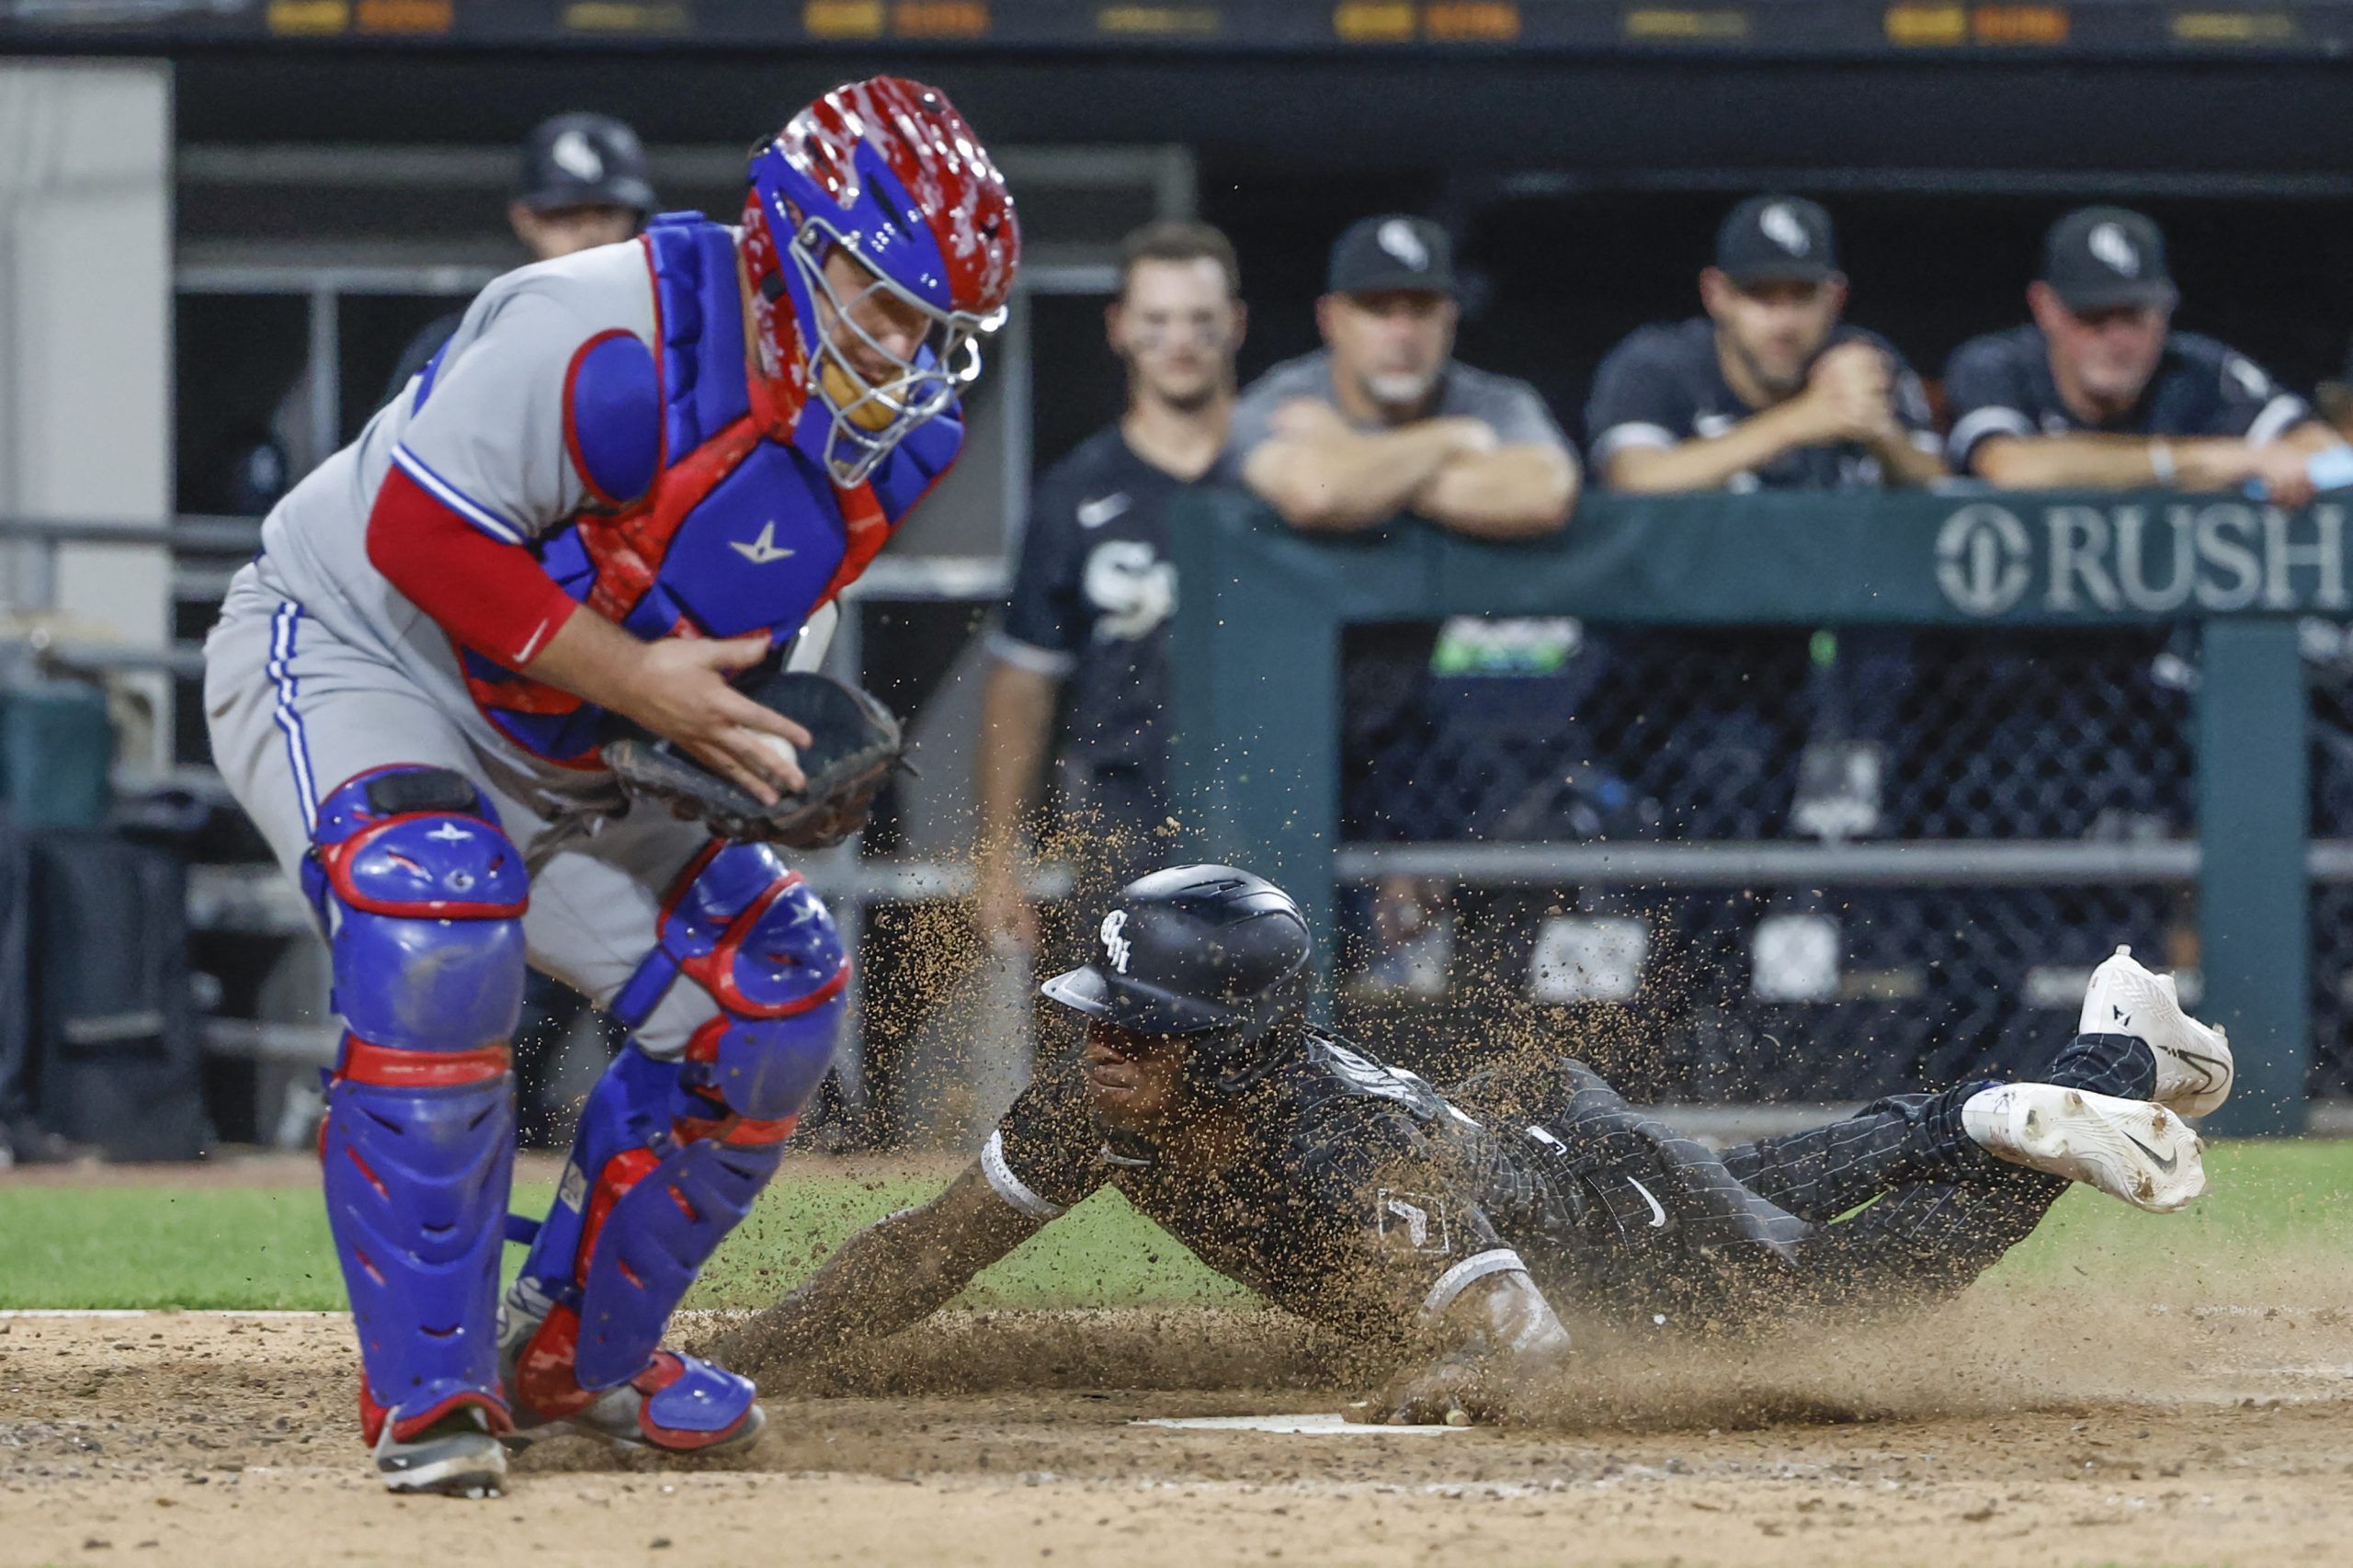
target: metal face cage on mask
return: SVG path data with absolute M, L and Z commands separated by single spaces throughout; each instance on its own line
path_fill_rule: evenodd
M 870 281 L 846 301 L 825 271 L 825 258 L 836 248 L 856 262 L 858 253 L 856 240 L 818 217 L 803 221 L 787 249 L 789 262 L 812 301 L 823 302 L 819 334 L 810 351 L 812 383 L 833 415 L 823 458 L 835 482 L 848 486 L 864 482 L 907 434 L 947 409 L 981 376 L 981 339 L 1001 328 L 1008 312 L 1004 306 L 984 314 L 934 307 L 903 285 L 858 262 Z M 894 354 L 867 325 L 870 304 L 882 296 L 922 314 L 931 324 L 912 358 Z M 845 335 L 892 371 L 880 385 L 870 381 L 844 345 Z

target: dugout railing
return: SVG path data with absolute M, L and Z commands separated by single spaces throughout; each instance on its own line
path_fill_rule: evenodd
M 2315 1064 L 2343 1058 L 2346 892 L 2353 886 L 2353 841 L 2313 834 L 2316 797 L 2328 832 L 2346 835 L 2344 747 L 2324 744 L 2347 703 L 2341 679 L 2308 673 L 2309 641 L 2347 612 L 2343 509 L 2331 504 L 2291 514 L 2235 497 L 1973 493 L 1877 497 L 1803 494 L 1587 499 L 1560 537 L 1513 545 L 1467 540 L 1409 519 L 1355 539 L 1301 536 L 1245 495 L 1200 493 L 1177 504 L 1170 546 L 1184 587 L 1171 645 L 1175 800 L 1197 846 L 1281 881 L 1330 935 L 1343 890 L 1394 871 L 1440 877 L 1460 887 L 1637 889 L 1709 944 L 1725 896 L 1799 890 L 1851 900 L 1881 941 L 1917 949 L 1932 971 L 1943 949 L 1980 934 L 2004 956 L 1964 977 L 1971 993 L 2027 986 L 2038 949 L 2126 931 L 2163 951 L 2163 906 L 2194 926 L 2204 1012 L 2229 1023 L 2240 1062 L 2240 1090 L 2211 1126 L 2232 1135 L 2302 1129 Z M 1518 715 L 1516 745 L 1481 756 L 1476 723 L 1451 757 L 1389 762 L 1386 801 L 1360 725 L 1343 740 L 1344 648 L 1354 630 L 1458 617 L 1576 617 L 1637 650 L 1575 700 L 1597 714 L 1575 761 L 1669 790 L 1699 753 L 1663 735 L 1743 725 L 1762 737 L 1750 762 L 1714 763 L 1716 812 L 1689 801 L 1638 832 L 1483 837 L 1476 813 L 1454 813 L 1455 837 L 1416 841 L 1411 831 L 1429 774 L 1449 774 L 1453 800 L 1482 769 L 1559 767 Z M 1824 629 L 1907 629 L 1919 642 L 1891 668 L 1914 686 L 1890 744 L 1937 753 L 1890 766 L 1928 784 L 1878 838 L 1809 838 L 1790 821 L 1788 770 L 1775 697 L 1811 678 L 1802 650 Z M 1804 1054 L 1803 1021 L 1745 994 L 1755 1038 Z M 1927 1041 L 1916 1059 L 1927 1077 L 1969 1068 Z M 1949 712 L 1969 746 L 1932 745 L 1938 714 Z

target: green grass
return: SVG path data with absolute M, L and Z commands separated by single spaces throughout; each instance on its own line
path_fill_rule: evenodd
M 345 1302 L 320 1197 L 308 1187 L 0 1187 L 0 1308 L 134 1308 L 340 1310 Z M 1241 1298 L 1240 1290 L 1215 1277 L 1109 1192 L 1081 1206 L 977 1279 L 964 1300 L 971 1305 L 1018 1307 L 1126 1304 Z M 689 1303 L 705 1306 L 754 1305 L 767 1301 L 807 1274 L 842 1240 L 873 1219 L 934 1195 L 940 1182 L 800 1177 L 788 1174 L 773 1184 L 746 1224 L 722 1251 Z M 551 1189 L 540 1186 L 517 1188 L 515 1206 L 525 1212 L 544 1212 Z M 508 1248 L 509 1268 L 520 1263 L 521 1248 Z
M 131 1307 L 338 1309 L 344 1302 L 319 1199 L 313 1189 L 122 1186 L 88 1188 L 0 1186 L 0 1308 Z M 2343 1215 L 2353 1194 L 2353 1141 L 2222 1144 L 2207 1155 L 2213 1190 L 2187 1214 L 2153 1218 L 2088 1192 L 2071 1195 L 1995 1274 L 2011 1281 L 2118 1281 L 2178 1272 L 2187 1264 L 2217 1280 L 2250 1264 L 2302 1255 L 2347 1257 Z M 1092 1199 L 980 1278 L 964 1299 L 971 1305 L 1011 1307 L 1122 1305 L 1243 1299 L 1243 1291 L 1212 1275 L 1171 1240 L 1109 1192 Z M 880 1215 L 930 1197 L 938 1182 L 800 1176 L 787 1169 L 744 1229 L 722 1251 L 691 1300 L 701 1306 L 760 1304 L 807 1275 L 840 1240 Z M 536 1213 L 549 1199 L 546 1188 L 518 1190 L 517 1206 Z

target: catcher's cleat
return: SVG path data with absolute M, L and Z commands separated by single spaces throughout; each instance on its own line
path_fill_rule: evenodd
M 502 1494 L 507 1456 L 494 1429 L 498 1424 L 491 1412 L 479 1403 L 469 1403 L 445 1408 L 415 1423 L 395 1418 L 384 1419 L 373 1449 L 377 1471 L 389 1490 L 402 1494 L 429 1494 L 479 1499 Z
M 2153 1102 L 2128 1100 L 2049 1084 L 2018 1083 L 1994 1086 L 1972 1096 L 1962 1106 L 1962 1127 L 1973 1140 L 1999 1159 L 2089 1185 L 2133 1206 L 2154 1212 L 2177 1211 L 2207 1189 L 2199 1140 L 2176 1113 Z
M 2173 975 L 2154 973 L 2131 957 L 2130 947 L 2120 946 L 2092 972 L 2079 1024 L 2079 1034 L 2126 1034 L 2147 1043 L 2156 1062 L 2156 1079 L 2152 1099 L 2183 1116 L 2203 1117 L 2220 1107 L 2230 1094 L 2234 1079 L 2234 1060 L 2223 1030 L 2189 1017 L 2180 1005 Z
M 519 1310 L 510 1295 L 502 1341 L 502 1369 L 514 1415 L 514 1428 L 504 1436 L 508 1446 L 518 1449 L 542 1438 L 571 1434 L 598 1437 L 619 1448 L 698 1455 L 740 1451 L 756 1442 L 767 1421 L 751 1381 L 698 1358 L 661 1349 L 641 1371 L 618 1385 L 593 1391 L 579 1386 L 573 1364 L 579 1324 L 570 1309 L 559 1306 L 537 1319 Z

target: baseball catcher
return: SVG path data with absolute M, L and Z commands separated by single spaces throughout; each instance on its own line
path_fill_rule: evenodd
M 981 341 L 1003 321 L 1020 251 L 1013 199 L 974 131 L 938 91 L 881 76 L 829 92 L 755 148 L 739 224 L 666 213 L 637 238 L 519 269 L 487 286 L 447 343 L 349 445 L 291 492 L 265 522 L 264 553 L 235 578 L 207 650 L 207 710 L 217 764 L 326 929 L 344 1026 L 322 1133 L 326 1205 L 361 1344 L 360 1428 L 390 1488 L 480 1495 L 500 1489 L 506 1444 L 568 1430 L 665 1452 L 713 1452 L 750 1443 L 764 1422 L 748 1379 L 660 1346 L 674 1307 L 772 1175 L 798 1112 L 833 1059 L 849 964 L 832 918 L 777 847 L 829 844 L 855 830 L 898 755 L 897 725 L 870 698 L 811 675 L 842 594 L 956 459 Z M 627 1026 L 631 1040 L 589 1097 L 558 1194 L 509 1292 L 498 1292 L 515 1125 L 508 1052 L 527 964 L 571 984 Z
M 2234 1069 L 2225 1040 L 2182 1012 L 2169 977 L 2152 975 L 2121 949 L 2094 972 L 2077 1034 L 2040 1082 L 1984 1083 L 1881 1100 L 1835 1124 L 1713 1153 L 1629 1105 L 1593 1072 L 1565 1057 L 1492 1071 L 1444 1091 L 1368 1056 L 1306 1021 L 1311 938 L 1294 903 L 1266 881 L 1224 866 L 1190 866 L 1154 873 L 1124 888 L 1100 922 L 1098 960 L 1048 982 L 1045 994 L 1088 1020 L 1083 1057 L 1022 1093 L 970 1169 L 930 1204 L 890 1216 L 850 1240 L 804 1286 L 724 1337 L 726 1351 L 751 1363 L 793 1363 L 857 1337 L 892 1332 L 942 1306 L 977 1272 L 1100 1187 L 1110 1185 L 1211 1267 L 1283 1307 L 1363 1341 L 1404 1349 L 1404 1370 L 1373 1408 L 1377 1419 L 1458 1421 L 1493 1410 L 1498 1390 L 1573 1354 L 1563 1315 L 1674 1332 L 1697 1325 L 1760 1327 L 1825 1310 L 1900 1309 L 1955 1294 L 2026 1235 L 2073 1181 L 2157 1212 L 2179 1209 L 2205 1188 L 2198 1141 L 2180 1117 L 2209 1112 L 2228 1095 Z

